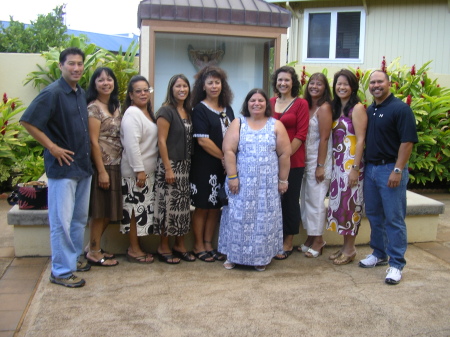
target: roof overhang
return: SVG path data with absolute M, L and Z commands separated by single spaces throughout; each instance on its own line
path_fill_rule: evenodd
M 246 25 L 272 27 L 288 28 L 291 23 L 291 15 L 290 11 L 276 5 L 260 0 L 230 0 L 226 1 L 204 0 L 144 0 L 139 4 L 138 11 L 138 25 L 140 28 L 142 20 L 160 20 L 177 21 L 198 22 L 228 24 Z

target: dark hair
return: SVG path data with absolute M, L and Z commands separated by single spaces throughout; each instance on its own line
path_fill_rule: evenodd
M 358 80 L 354 74 L 350 70 L 344 69 L 339 70 L 334 76 L 333 85 L 333 90 L 334 98 L 332 102 L 333 115 L 332 116 L 334 121 L 340 117 L 342 107 L 341 100 L 336 93 L 336 84 L 340 75 L 346 78 L 348 82 L 351 89 L 351 94 L 349 99 L 343 110 L 345 116 L 348 117 L 349 112 L 360 100 L 357 94 L 358 93 L 359 85 Z
M 269 99 L 267 95 L 263 89 L 255 88 L 251 90 L 250 90 L 245 99 L 241 109 L 241 114 L 246 117 L 250 117 L 250 113 L 248 107 L 248 103 L 250 99 L 253 95 L 258 93 L 262 95 L 264 98 L 266 102 L 266 109 L 264 114 L 267 118 L 272 116 L 272 110 L 271 105 Z
M 385 72 L 381 70 L 378 69 L 373 71 L 370 73 L 369 80 L 370 78 L 374 73 L 379 72 L 384 74 L 386 79 L 389 81 L 390 81 L 389 75 Z
M 328 81 L 326 77 L 323 73 L 318 72 L 311 75 L 307 83 L 306 89 L 304 94 L 304 98 L 308 103 L 309 108 L 311 108 L 312 104 L 312 99 L 310 94 L 309 93 L 308 87 L 311 81 L 314 80 L 318 80 L 324 83 L 325 88 L 323 96 L 318 100 L 317 105 L 320 106 L 324 103 L 327 102 L 331 105 L 332 100 L 331 97 L 331 90 Z
M 228 84 L 227 79 L 227 75 L 225 71 L 218 67 L 212 66 L 206 66 L 197 73 L 194 77 L 196 79 L 193 87 L 192 94 L 192 107 L 194 107 L 199 103 L 206 98 L 206 93 L 203 89 L 206 79 L 209 77 L 219 78 L 221 81 L 221 85 L 222 89 L 218 99 L 219 106 L 223 107 L 227 107 L 231 105 L 233 98 L 233 94 Z
M 149 88 L 150 88 L 150 84 L 146 78 L 140 75 L 134 75 L 130 80 L 128 84 L 124 106 L 124 111 L 133 104 L 130 97 L 130 93 L 133 92 L 133 85 L 137 82 L 142 81 L 146 82 Z M 156 123 L 156 119 L 153 112 L 151 105 L 151 101 L 149 100 L 147 104 L 147 110 L 152 120 Z
M 187 96 L 183 103 L 183 107 L 188 114 L 190 114 L 191 108 L 190 104 L 191 96 L 190 84 L 189 81 L 184 74 L 177 74 L 173 76 L 172 76 L 170 80 L 169 81 L 165 100 L 163 104 L 164 105 L 169 105 L 175 107 L 177 107 L 177 102 L 173 94 L 173 88 L 175 84 L 178 79 L 182 79 L 187 85 L 189 87 L 189 91 Z
M 85 60 L 85 56 L 84 52 L 80 49 L 75 47 L 71 47 L 66 49 L 61 52 L 59 58 L 59 62 L 62 64 L 64 64 L 66 60 L 68 55 L 78 55 L 82 56 L 83 63 Z
M 298 97 L 300 90 L 300 86 L 301 86 L 297 73 L 296 73 L 294 68 L 289 66 L 283 66 L 279 68 L 278 68 L 271 77 L 272 83 L 272 87 L 275 94 L 279 97 L 281 96 L 281 95 L 276 87 L 278 74 L 282 72 L 289 73 L 291 76 L 292 82 L 292 86 L 291 93 L 292 97 Z
M 107 105 L 109 113 L 113 113 L 120 105 L 118 95 L 118 91 L 119 91 L 117 79 L 114 73 L 111 68 L 105 67 L 98 67 L 94 72 L 91 77 L 88 88 L 86 92 L 87 105 L 98 98 L 98 93 L 95 82 L 98 77 L 104 72 L 113 79 L 114 83 L 114 88 L 110 95 L 109 100 Z

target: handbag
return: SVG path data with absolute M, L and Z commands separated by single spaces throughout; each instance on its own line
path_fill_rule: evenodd
M 48 187 L 46 182 L 42 181 L 32 181 L 25 183 L 19 183 L 16 190 L 8 197 L 8 204 L 13 205 L 18 204 L 20 210 L 43 210 L 48 209 L 48 202 L 47 198 L 48 194 Z
M 218 191 L 218 197 L 223 207 L 228 205 L 228 196 L 225 189 L 225 185 L 223 185 Z

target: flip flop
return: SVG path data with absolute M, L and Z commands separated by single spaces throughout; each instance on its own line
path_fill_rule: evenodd
M 109 259 L 103 258 L 102 258 L 97 261 L 95 261 L 89 258 L 86 258 L 87 261 L 90 265 L 95 266 L 110 267 L 117 266 L 119 263 L 117 260 L 115 264 L 105 264 L 105 262 Z
M 128 250 L 127 249 L 126 255 L 128 262 L 134 263 L 149 264 L 154 262 L 154 259 L 152 255 L 150 254 L 146 254 L 141 256 L 135 257 L 131 256 L 128 252 Z M 148 261 L 148 259 L 149 258 L 152 260 Z
M 189 262 L 194 262 L 196 259 L 194 255 L 193 257 L 193 254 L 189 252 L 181 252 L 177 250 L 173 249 L 173 255 L 179 258 L 184 261 Z

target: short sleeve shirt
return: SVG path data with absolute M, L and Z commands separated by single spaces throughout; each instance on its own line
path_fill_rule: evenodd
M 224 130 L 226 133 L 226 128 L 223 121 L 220 116 L 218 112 L 211 109 L 206 105 L 201 102 L 195 106 L 192 114 L 193 134 L 193 138 L 207 138 L 211 139 L 218 148 L 222 150 L 222 145 L 224 134 Z M 227 118 L 231 123 L 234 119 L 234 113 L 231 107 L 226 107 L 226 114 Z M 193 143 L 196 144 L 197 142 Z
M 28 123 L 36 127 L 44 133 L 53 142 L 58 146 L 64 149 L 73 151 L 74 155 L 72 157 L 74 161 L 69 165 L 64 164 L 60 166 L 58 161 L 55 157 L 51 155 L 48 149 L 44 149 L 44 160 L 47 177 L 52 179 L 67 178 L 84 178 L 92 175 L 91 153 L 88 129 L 88 114 L 85 94 L 83 89 L 77 85 L 77 91 L 73 90 L 62 77 L 48 86 L 32 101 L 20 120 Z
M 101 122 L 98 143 L 99 141 L 103 164 L 106 165 L 120 165 L 121 161 L 122 149 L 120 138 L 120 126 L 122 117 L 118 108 L 112 116 L 109 112 L 103 111 L 99 106 L 92 102 L 88 107 L 89 118 L 95 118 Z
M 366 140 L 365 159 L 367 162 L 384 160 L 394 160 L 398 157 L 398 153 L 401 143 L 411 142 L 415 143 L 418 142 L 415 119 L 414 115 L 410 107 L 392 94 L 384 101 L 378 105 L 374 103 L 367 108 L 368 122 L 366 136 Z

